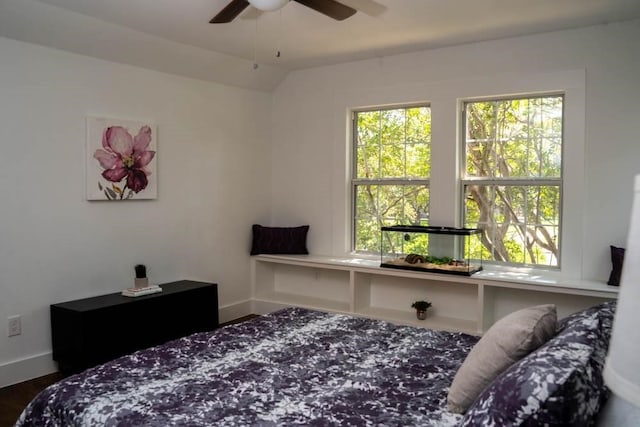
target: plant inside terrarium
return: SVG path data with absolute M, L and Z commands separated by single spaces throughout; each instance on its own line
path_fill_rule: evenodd
M 453 258 L 447 256 L 441 257 L 437 257 L 428 255 L 424 257 L 425 261 L 433 264 L 440 265 L 446 265 L 450 263 L 453 259 Z

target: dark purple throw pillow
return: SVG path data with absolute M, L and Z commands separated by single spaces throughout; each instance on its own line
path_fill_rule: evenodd
M 252 226 L 253 235 L 251 253 L 251 255 L 264 254 L 308 254 L 306 243 L 306 237 L 309 229 L 309 225 L 305 225 L 296 227 L 266 227 L 256 224 Z
M 625 250 L 626 249 L 613 246 L 610 246 L 611 252 L 612 270 L 607 284 L 613 286 L 619 286 L 620 282 L 624 258 Z

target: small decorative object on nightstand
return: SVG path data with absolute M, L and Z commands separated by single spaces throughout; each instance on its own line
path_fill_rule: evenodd
M 162 292 L 162 288 L 157 285 L 152 285 L 138 288 L 136 287 L 132 288 L 128 288 L 122 291 L 121 294 L 128 297 L 135 297 L 152 294 Z
M 139 264 L 134 267 L 136 275 L 133 288 L 128 288 L 122 291 L 122 296 L 133 297 L 137 297 L 139 296 L 162 292 L 162 288 L 157 285 L 149 285 L 148 279 L 146 276 L 146 268 L 143 264 Z
M 431 307 L 432 303 L 427 301 L 421 300 L 414 302 L 411 307 L 416 309 L 416 314 L 418 319 L 421 320 L 425 320 L 427 317 L 427 309 Z
M 135 288 L 141 288 L 148 287 L 148 279 L 146 275 L 146 268 L 143 264 L 139 264 L 134 267 L 136 276 L 135 277 L 135 282 L 134 280 Z

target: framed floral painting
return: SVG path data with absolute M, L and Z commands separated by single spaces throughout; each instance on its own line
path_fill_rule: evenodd
M 157 133 L 154 125 L 144 122 L 92 117 L 87 117 L 86 181 L 87 195 L 87 200 L 105 200 L 116 201 L 157 198 Z

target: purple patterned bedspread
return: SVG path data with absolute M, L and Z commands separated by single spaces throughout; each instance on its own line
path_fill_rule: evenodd
M 41 392 L 28 406 L 18 420 L 16 426 L 166 426 L 187 425 L 192 426 L 291 425 L 456 425 L 463 417 L 446 411 L 446 396 L 454 374 L 478 338 L 464 334 L 432 331 L 427 329 L 392 325 L 387 322 L 293 308 L 289 308 L 241 324 L 228 326 L 211 333 L 199 333 L 124 357 L 67 378 Z

